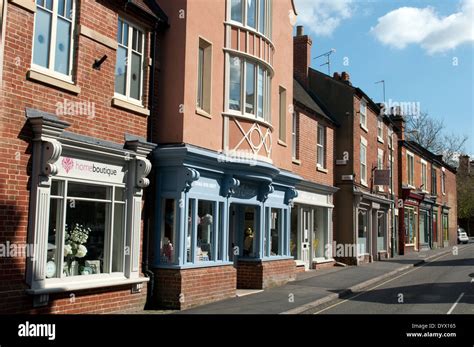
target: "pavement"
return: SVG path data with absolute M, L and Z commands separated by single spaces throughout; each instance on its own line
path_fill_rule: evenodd
M 321 307 L 332 305 L 339 300 L 359 294 L 362 290 L 386 280 L 396 277 L 404 272 L 408 272 L 421 265 L 429 270 L 419 271 L 417 275 L 406 275 L 402 283 L 392 283 L 392 287 L 380 288 L 372 298 L 373 302 L 367 298 L 374 306 L 370 306 L 366 300 L 359 295 L 360 300 L 353 300 L 355 313 L 369 313 L 373 309 L 373 313 L 386 313 L 382 308 L 388 299 L 388 295 L 405 293 L 405 300 L 410 300 L 413 296 L 421 306 L 424 299 L 435 303 L 440 300 L 447 305 L 452 305 L 454 296 L 464 289 L 464 297 L 472 302 L 472 292 L 467 291 L 470 287 L 463 288 L 463 284 L 457 284 L 461 279 L 465 280 L 466 276 L 474 276 L 468 272 L 473 271 L 474 259 L 474 243 L 457 246 L 458 255 L 453 255 L 453 247 L 416 252 L 390 259 L 357 266 L 341 267 L 309 271 L 299 274 L 296 280 L 283 286 L 269 289 L 253 294 L 229 299 L 178 312 L 175 314 L 290 314 L 317 313 Z M 352 312 L 352 307 L 342 311 L 347 302 L 338 305 L 339 312 L 334 308 L 326 309 L 326 313 L 341 313 Z M 472 313 L 472 305 L 468 303 L 464 309 L 464 300 L 457 308 Z M 434 286 L 433 292 L 439 294 L 422 294 L 430 287 L 429 282 Z M 439 257 L 446 257 L 446 263 L 434 261 Z M 399 306 L 391 305 L 395 313 Z M 447 307 L 441 306 L 438 312 L 442 312 Z M 154 313 L 152 310 L 143 313 Z M 452 286 L 460 287 L 453 290 Z M 414 314 L 419 311 L 414 309 Z M 460 270 L 454 271 L 454 267 Z

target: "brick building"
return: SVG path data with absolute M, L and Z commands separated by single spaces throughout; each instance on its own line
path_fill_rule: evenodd
M 166 16 L 156 4 L 145 5 L 145 1 L 8 0 L 3 3 L 0 59 L 2 74 L 0 116 L 0 152 L 2 156 L 0 180 L 0 242 L 3 251 L 0 260 L 0 312 L 81 313 L 99 313 L 142 309 L 148 292 L 141 266 L 142 222 L 142 195 L 149 182 L 146 177 L 151 167 L 146 155 L 156 146 L 146 141 L 148 117 L 154 108 L 151 58 L 155 49 L 155 35 L 165 26 Z
M 398 181 L 401 201 L 397 204 L 399 208 L 399 253 L 404 255 L 408 252 L 434 248 L 451 246 L 457 243 L 457 202 L 456 169 L 444 162 L 441 155 L 437 155 L 429 151 L 415 142 L 405 140 L 405 124 L 403 116 L 396 115 L 392 117 L 397 126 L 399 139 L 398 170 Z
M 289 237 L 291 204 L 296 194 L 295 185 L 300 179 L 291 172 L 291 148 L 287 143 L 291 137 L 289 106 L 293 98 L 293 74 L 287 63 L 292 60 L 292 33 L 295 8 L 291 0 L 248 0 L 206 1 L 174 0 L 158 2 L 165 12 L 174 14 L 169 20 L 170 26 L 160 43 L 160 63 L 163 68 L 158 95 L 158 116 L 153 125 L 154 140 L 159 144 L 153 158 L 155 184 L 153 233 L 155 240 L 150 252 L 155 282 L 154 303 L 158 306 L 182 309 L 234 296 L 237 289 L 259 289 L 285 283 L 295 277 L 295 262 L 290 253 Z
M 308 67 L 311 61 L 311 40 L 308 36 L 303 34 L 303 27 L 299 26 L 294 41 L 294 71 L 295 77 L 293 90 L 294 96 L 294 113 L 291 125 L 292 139 L 291 143 L 292 149 L 293 172 L 301 176 L 303 180 L 297 184 L 298 195 L 294 200 L 294 205 L 291 216 L 291 228 L 290 249 L 299 266 L 306 268 L 319 268 L 325 266 L 331 266 L 335 263 L 332 256 L 333 226 L 333 196 L 337 189 L 334 185 L 335 134 L 338 124 L 318 97 L 308 89 Z
M 359 88 L 353 86 L 347 73 L 336 73 L 331 77 L 308 67 L 308 89 L 316 95 L 326 106 L 333 117 L 341 126 L 336 129 L 334 163 L 334 184 L 339 189 L 335 195 L 335 209 L 334 240 L 337 244 L 333 249 L 334 258 L 350 264 L 356 264 L 388 257 L 391 251 L 393 231 L 397 228 L 395 217 L 398 211 L 393 207 L 398 195 L 398 187 L 395 180 L 397 176 L 397 168 L 394 163 L 398 150 L 398 141 L 393 122 L 381 109 L 380 105 L 376 104 Z

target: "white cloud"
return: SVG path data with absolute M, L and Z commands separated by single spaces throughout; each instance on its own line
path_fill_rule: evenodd
M 352 5 L 354 0 L 296 0 L 295 3 L 298 16 L 298 24 L 303 25 L 313 33 L 320 36 L 330 36 L 341 23 L 341 21 L 349 18 L 352 16 L 354 9 Z
M 402 49 L 411 44 L 418 44 L 430 54 L 444 52 L 453 49 L 462 44 L 470 42 L 474 42 L 474 0 L 463 0 L 460 4 L 459 11 L 448 16 L 443 17 L 439 15 L 433 7 L 418 8 L 412 7 L 402 7 L 392 11 L 379 18 L 376 26 L 371 28 L 371 32 L 381 43 L 397 49 Z

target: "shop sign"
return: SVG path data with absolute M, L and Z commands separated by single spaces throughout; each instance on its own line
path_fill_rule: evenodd
M 124 183 L 125 174 L 125 170 L 123 166 L 121 166 L 86 160 L 64 156 L 59 158 L 58 163 L 58 176 L 62 176 L 70 178 L 75 178 L 114 183 Z

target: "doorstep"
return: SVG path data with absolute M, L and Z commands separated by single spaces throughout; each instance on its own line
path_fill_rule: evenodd
M 249 295 L 256 294 L 264 291 L 262 289 L 258 290 L 252 289 L 237 289 L 236 292 L 236 297 L 243 297 Z

